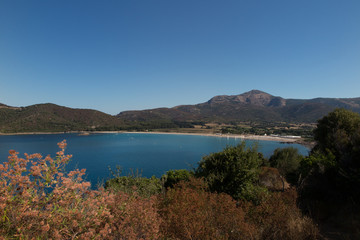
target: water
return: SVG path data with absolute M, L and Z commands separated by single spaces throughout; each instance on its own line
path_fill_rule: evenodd
M 149 177 L 153 175 L 160 177 L 167 171 L 171 169 L 189 169 L 196 168 L 198 163 L 204 155 L 220 151 L 228 145 L 235 145 L 241 142 L 241 139 L 227 138 L 204 136 L 181 135 L 159 134 L 116 133 L 112 134 L 94 134 L 85 136 L 81 136 L 77 134 L 50 134 L 26 135 L 0 136 L 0 162 L 6 161 L 9 149 L 13 149 L 20 153 L 19 156 L 23 158 L 23 153 L 40 153 L 45 156 L 49 154 L 53 157 L 59 149 L 57 143 L 65 139 L 67 140 L 68 146 L 65 153 L 74 155 L 66 170 L 78 169 L 85 168 L 87 173 L 86 180 L 90 181 L 94 186 L 110 178 L 109 166 L 115 170 L 116 166 L 121 166 L 125 174 L 131 169 L 135 170 L 138 169 L 142 172 L 142 176 Z M 264 141 L 246 140 L 246 144 L 250 146 L 255 143 L 258 143 L 259 149 L 266 157 L 270 156 L 276 148 L 282 148 L 290 146 L 297 148 L 301 154 L 307 155 L 308 149 L 302 145 L 296 144 L 288 145 L 270 141 Z

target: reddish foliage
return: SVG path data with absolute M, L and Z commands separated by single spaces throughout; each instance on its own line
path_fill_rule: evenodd
M 198 179 L 191 179 L 190 182 L 181 182 L 174 189 L 170 189 L 162 201 L 160 207 L 163 220 L 162 229 L 164 235 L 173 239 L 253 239 L 252 232 L 254 232 L 253 227 L 245 222 L 245 214 L 242 209 L 236 207 L 236 203 L 229 195 L 212 193 L 206 191 L 205 185 Z
M 282 239 L 296 240 L 311 239 L 316 239 L 319 237 L 317 228 L 312 221 L 312 220 L 307 217 L 302 216 L 301 212 L 296 205 L 297 194 L 295 189 L 290 189 L 281 193 L 280 192 L 272 194 L 258 205 L 256 206 L 250 206 L 247 215 L 248 221 L 256 225 L 260 239 L 275 239 L 273 240 Z
M 141 239 L 139 238 L 156 239 L 159 235 L 159 224 L 153 199 L 144 199 L 121 193 L 113 194 L 102 189 L 95 191 L 89 189 L 90 183 L 82 180 L 85 170 L 75 170 L 65 174 L 61 171 L 72 156 L 63 154 L 67 143 L 64 141 L 59 144 L 60 149 L 55 160 L 49 156 L 44 158 L 39 154 L 25 155 L 26 158 L 19 158 L 17 152 L 11 150 L 8 161 L 0 165 L 0 236 L 7 238 L 30 239 L 35 238 L 48 239 Z

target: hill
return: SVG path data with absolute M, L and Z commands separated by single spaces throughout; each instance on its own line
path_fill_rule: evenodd
M 119 119 L 138 122 L 165 122 L 169 123 L 194 122 L 219 122 L 223 123 L 252 121 L 259 122 L 275 122 L 298 123 L 313 123 L 334 109 L 339 107 L 351 110 L 355 112 L 360 112 L 360 98 L 318 98 L 306 100 L 300 99 L 286 99 L 257 90 L 253 90 L 239 95 L 222 95 L 213 97 L 207 102 L 194 105 L 183 105 L 170 108 L 161 108 L 138 111 L 128 111 L 122 112 L 117 115 Z
M 123 121 L 115 117 L 96 110 L 84 109 L 73 109 L 48 103 L 46 104 L 38 104 L 25 107 L 12 107 L 2 104 L 0 106 L 0 132 L 34 132 L 67 131 L 98 130 L 118 130 L 125 125 Z
M 204 129 L 206 123 L 215 123 L 236 124 L 247 122 L 251 127 L 259 128 L 259 124 L 267 127 L 274 123 L 283 125 L 303 123 L 313 123 L 335 109 L 340 107 L 360 113 L 360 98 L 318 98 L 306 100 L 302 99 L 286 99 L 257 90 L 253 90 L 239 95 L 221 95 L 213 97 L 209 101 L 193 105 L 182 105 L 171 108 L 160 108 L 137 111 L 126 111 L 114 116 L 99 111 L 88 109 L 77 109 L 60 106 L 50 103 L 33 105 L 25 107 L 13 107 L 0 103 L 0 132 L 52 132 L 75 131 L 100 131 L 123 130 L 134 130 L 184 128 L 192 128 L 196 125 L 202 125 Z

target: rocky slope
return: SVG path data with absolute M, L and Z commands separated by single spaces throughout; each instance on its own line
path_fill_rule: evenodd
M 139 111 L 126 111 L 116 115 L 121 119 L 135 121 L 176 121 L 180 122 L 185 121 L 226 122 L 258 121 L 269 122 L 293 122 L 297 123 L 308 122 L 315 122 L 320 118 L 329 112 L 338 107 L 349 109 L 356 112 L 360 112 L 360 98 L 318 98 L 306 100 L 300 99 L 286 99 L 257 90 L 253 90 L 239 95 L 224 95 L 216 96 L 204 103 L 193 105 L 183 105 L 170 108 L 161 108 Z

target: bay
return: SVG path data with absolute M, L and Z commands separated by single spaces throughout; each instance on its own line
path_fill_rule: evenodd
M 53 158 L 59 149 L 57 143 L 65 139 L 68 145 L 65 153 L 74 155 L 72 159 L 68 165 L 66 170 L 72 170 L 76 168 L 82 169 L 86 169 L 86 180 L 90 181 L 94 187 L 112 177 L 108 168 L 115 170 L 116 166 L 121 166 L 124 175 L 128 174 L 131 170 L 136 171 L 136 168 L 141 172 L 142 176 L 149 177 L 153 176 L 160 177 L 167 171 L 171 169 L 189 169 L 196 168 L 198 163 L 202 157 L 211 153 L 220 151 L 228 145 L 234 146 L 240 143 L 242 139 L 209 136 L 166 134 L 115 133 L 109 133 L 101 134 L 97 133 L 84 136 L 77 134 L 45 134 L 23 135 L 4 135 L 0 136 L 0 163 L 7 160 L 9 150 L 13 149 L 19 152 L 19 156 L 22 158 L 24 153 L 40 153 L 44 156 L 50 154 Z M 245 140 L 247 146 L 251 146 L 256 143 L 259 151 L 263 153 L 266 158 L 270 156 L 276 148 L 282 148 L 290 146 L 297 148 L 301 154 L 308 155 L 308 149 L 304 146 L 297 144 L 283 144 L 279 142 L 250 140 Z

